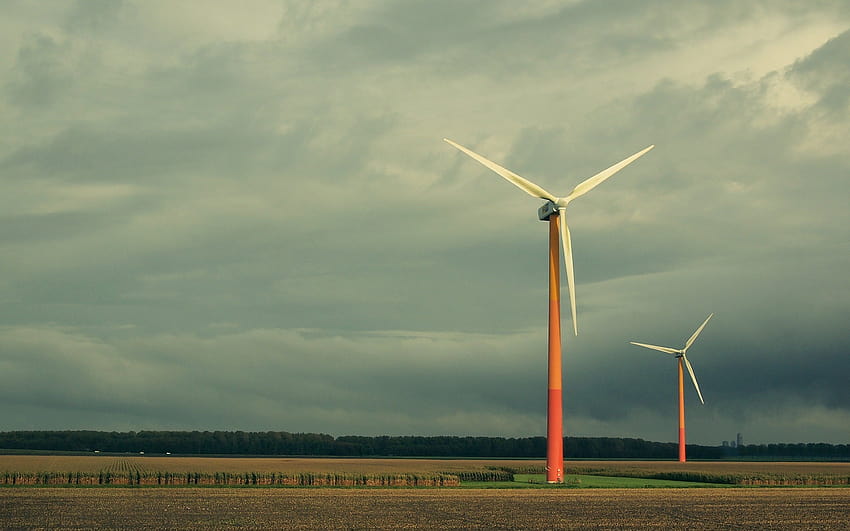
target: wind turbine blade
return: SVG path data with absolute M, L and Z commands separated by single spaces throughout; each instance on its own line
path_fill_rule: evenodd
M 630 342 L 631 344 L 667 353 L 675 355 L 680 353 L 680 351 L 676 349 L 646 344 L 635 342 Z
M 688 349 L 693 343 L 706 325 L 713 315 L 713 313 L 708 316 L 708 317 L 698 329 L 694 333 L 688 340 L 685 345 L 684 350 Z
M 683 359 L 697 392 L 699 397 L 702 404 L 704 404 L 704 401 L 693 370 L 691 365 L 686 356 L 683 355 Z
M 577 337 L 577 317 L 575 291 L 574 270 L 572 255 L 570 232 L 567 225 L 566 212 L 566 208 L 559 208 L 559 218 L 561 235 L 569 294 L 572 319 L 574 326 L 574 333 Z
M 643 155 L 655 146 L 651 145 L 643 150 L 608 168 L 584 181 L 578 185 L 566 196 L 565 200 L 568 202 L 585 194 L 597 186 L 617 172 L 635 160 Z
M 527 193 L 531 196 L 549 200 L 554 202 L 558 199 L 552 194 L 541 187 L 529 181 L 507 169 L 464 147 L 444 137 L 444 141 L 458 149 L 506 179 Z

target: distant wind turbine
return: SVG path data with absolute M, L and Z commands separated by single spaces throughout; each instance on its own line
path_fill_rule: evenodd
M 560 229 L 560 237 L 563 247 L 574 332 L 577 336 L 576 308 L 572 251 L 569 231 L 566 220 L 566 207 L 573 200 L 585 194 L 654 147 L 652 145 L 582 182 L 564 197 L 558 197 L 509 170 L 448 139 L 443 140 L 501 176 L 530 195 L 547 201 L 537 210 L 540 221 L 549 221 L 549 315 L 548 360 L 547 461 L 547 482 L 559 483 L 563 481 L 562 373 L 561 364 L 560 301 L 560 274 L 558 242 Z
M 679 415 L 679 462 L 686 462 L 685 439 L 684 391 L 683 376 L 683 362 L 686 367 L 694 385 L 702 404 L 705 404 L 692 367 L 686 356 L 687 351 L 696 339 L 713 315 L 713 312 L 692 335 L 687 341 L 682 349 L 675 349 L 667 347 L 658 346 L 635 342 L 630 342 L 631 344 L 663 352 L 674 355 L 678 360 L 678 393 Z

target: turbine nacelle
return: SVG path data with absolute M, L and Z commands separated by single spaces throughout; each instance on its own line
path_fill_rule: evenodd
M 540 221 L 549 221 L 549 218 L 553 215 L 559 214 L 557 205 L 551 201 L 548 201 L 538 209 L 538 216 Z

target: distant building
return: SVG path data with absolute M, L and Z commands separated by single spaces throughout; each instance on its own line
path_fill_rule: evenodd
M 723 442 L 722 440 L 722 445 L 724 448 L 728 448 L 730 446 L 729 441 L 724 440 Z
M 744 445 L 742 433 L 737 433 L 736 440 L 736 444 L 739 448 L 740 447 Z

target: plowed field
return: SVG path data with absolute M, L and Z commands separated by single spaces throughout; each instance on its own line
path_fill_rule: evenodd
M 160 489 L 0 488 L 0 528 L 69 528 L 320 529 L 605 529 L 850 529 L 850 490 L 842 488 L 692 489 L 518 490 L 261 489 L 175 488 Z

